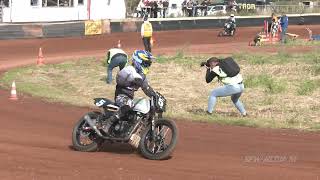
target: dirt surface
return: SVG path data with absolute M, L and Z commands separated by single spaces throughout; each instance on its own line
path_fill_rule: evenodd
M 41 46 L 46 63 L 58 62 L 64 59 L 73 59 L 86 56 L 94 56 L 101 57 L 105 55 L 107 49 L 117 45 L 118 40 L 120 40 L 123 48 L 131 53 L 133 49 L 142 49 L 143 45 L 139 33 L 116 33 L 111 35 L 84 37 L 86 38 L 62 38 L 40 39 L 16 40 L 0 41 L 0 70 L 3 70 L 7 68 L 29 64 L 36 63 L 39 50 Z M 155 54 L 174 54 L 180 50 L 184 50 L 185 53 L 214 54 L 218 55 L 225 54 L 229 54 L 235 52 L 251 51 L 272 52 L 278 51 L 280 48 L 269 47 L 265 48 L 253 47 L 248 46 L 249 41 L 252 41 L 254 36 L 262 29 L 255 27 L 251 27 L 249 28 L 238 28 L 236 37 L 216 37 L 220 29 L 192 30 L 169 31 L 163 32 L 156 32 L 154 36 L 156 42 L 152 52 Z M 301 38 L 307 38 L 308 34 L 304 26 L 290 26 L 289 31 L 291 33 L 299 34 Z M 314 34 L 320 34 L 320 25 L 308 27 L 312 29 Z M 290 48 L 290 51 L 299 52 L 307 50 L 306 48 Z
M 128 146 L 110 145 L 106 144 L 101 152 L 91 153 L 76 152 L 70 147 L 72 127 L 81 116 L 89 110 L 88 108 L 80 108 L 57 104 L 51 104 L 26 96 L 19 95 L 19 101 L 12 101 L 8 99 L 9 94 L 8 90 L 0 90 L 0 117 L 1 122 L 0 145 L 0 179 L 8 180 L 19 179 L 23 180 L 48 179 L 106 179 L 115 180 L 119 179 L 140 180 L 171 179 L 246 180 L 250 179 L 281 180 L 318 180 L 320 175 L 320 134 L 302 132 L 290 130 L 277 130 L 222 126 L 204 123 L 195 123 L 178 121 L 178 127 L 180 131 L 180 138 L 176 149 L 171 159 L 163 161 L 152 161 L 144 159 Z M 0 41 L 0 59 L 1 71 L 11 67 L 35 63 L 39 46 L 43 47 L 47 62 L 51 63 L 60 61 L 66 57 L 94 56 L 103 56 L 105 49 L 115 45 L 120 38 L 125 49 L 132 49 L 136 46 L 142 48 L 138 34 L 134 33 L 109 35 L 84 38 L 48 39 Z M 232 38 L 216 38 L 217 30 L 177 31 L 162 32 L 156 33 L 157 45 L 154 49 L 155 53 L 163 54 L 175 53 L 177 49 L 184 47 L 190 53 L 214 53 L 227 54 L 237 50 L 255 50 L 259 48 L 248 47 L 247 43 L 260 28 L 239 29 L 238 33 L 243 36 Z M 290 27 L 292 33 L 305 33 L 302 26 Z M 315 26 L 311 29 L 319 28 Z

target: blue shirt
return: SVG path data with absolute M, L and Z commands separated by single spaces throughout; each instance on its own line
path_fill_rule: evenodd
M 284 16 L 282 16 L 280 20 L 280 24 L 282 29 L 287 29 L 288 25 L 288 18 L 285 14 Z

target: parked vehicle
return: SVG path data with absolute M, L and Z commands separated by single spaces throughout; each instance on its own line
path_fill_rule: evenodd
M 213 6 L 208 6 L 207 9 L 207 15 L 222 15 L 227 14 L 226 7 L 226 5 L 217 5 Z

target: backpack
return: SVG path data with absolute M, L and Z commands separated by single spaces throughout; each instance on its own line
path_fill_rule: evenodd
M 229 57 L 228 57 L 224 59 L 221 59 L 219 62 L 219 66 L 227 75 L 227 77 L 233 77 L 239 74 L 240 70 L 240 69 L 239 65 L 235 62 L 233 58 Z

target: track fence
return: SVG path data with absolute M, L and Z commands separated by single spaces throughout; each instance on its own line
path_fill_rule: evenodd
M 239 4 L 235 7 L 230 7 L 226 5 L 220 4 L 222 5 L 202 6 L 192 6 L 188 7 L 179 5 L 175 6 L 172 6 L 168 8 L 157 8 L 147 7 L 131 9 L 128 10 L 127 15 L 129 17 L 140 18 L 147 14 L 152 18 L 164 18 L 185 17 L 189 17 L 220 16 L 224 16 L 228 15 L 232 13 L 238 16 L 263 15 L 270 15 L 275 12 L 277 15 L 281 15 L 282 13 L 291 14 L 320 13 L 320 5 L 307 6 L 305 5 L 266 5 L 244 4 Z
M 4 22 L 3 21 L 3 6 L 0 5 L 0 23 Z

